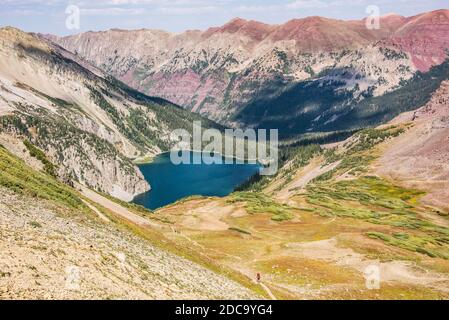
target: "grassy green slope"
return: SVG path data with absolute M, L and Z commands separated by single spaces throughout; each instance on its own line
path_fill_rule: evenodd
M 76 209 L 87 209 L 75 191 L 71 188 L 57 181 L 56 179 L 45 173 L 36 171 L 30 167 L 23 161 L 13 155 L 2 146 L 0 146 L 0 185 L 10 189 L 17 193 L 23 194 L 29 196 L 49 200 L 61 205 Z

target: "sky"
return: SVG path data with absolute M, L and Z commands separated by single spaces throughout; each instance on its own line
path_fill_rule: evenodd
M 381 15 L 394 12 L 405 16 L 409 16 L 432 10 L 449 8 L 449 0 L 89 0 L 0 0 L 0 26 L 13 26 L 29 32 L 37 32 L 61 35 L 74 34 L 91 30 L 96 31 L 114 28 L 127 29 L 138 29 L 142 28 L 159 29 L 175 32 L 196 29 L 203 30 L 213 26 L 219 26 L 236 17 L 261 21 L 267 23 L 283 23 L 291 19 L 317 15 L 326 17 L 342 19 L 359 19 L 369 16 L 366 9 L 376 5 Z

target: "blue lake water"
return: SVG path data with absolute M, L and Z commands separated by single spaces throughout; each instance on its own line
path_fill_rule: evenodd
M 156 157 L 152 163 L 140 165 L 138 165 L 146 180 L 150 182 L 152 190 L 135 198 L 133 202 L 153 210 L 164 206 L 186 197 L 194 195 L 211 196 L 225 196 L 233 192 L 236 187 L 240 185 L 259 172 L 260 164 L 223 164 L 213 164 L 209 165 L 205 164 L 184 164 L 176 165 L 171 162 L 170 157 L 170 153 L 165 153 Z M 202 155 L 191 151 L 190 156 L 197 155 Z

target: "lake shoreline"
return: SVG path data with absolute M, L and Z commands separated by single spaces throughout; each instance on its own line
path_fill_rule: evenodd
M 139 165 L 150 164 L 154 161 L 155 158 L 164 154 L 170 153 L 173 151 L 162 151 L 164 152 L 157 153 L 153 155 L 144 156 L 133 160 L 132 161 L 135 165 Z M 236 160 L 251 161 L 255 161 L 260 164 L 263 165 L 258 158 L 252 159 L 245 158 L 241 158 L 234 156 L 228 156 L 223 154 L 219 152 L 216 152 L 223 157 Z M 202 153 L 202 154 L 207 152 L 197 150 L 189 149 L 185 150 L 176 150 L 176 152 L 185 151 L 189 152 Z
M 252 160 L 256 163 L 247 163 L 251 160 L 244 160 L 244 163 L 238 163 L 234 160 L 242 160 L 234 157 L 228 157 L 219 153 L 215 154 L 214 160 L 219 163 L 205 164 L 203 160 L 200 164 L 184 164 L 176 165 L 171 162 L 170 157 L 170 152 L 164 152 L 152 158 L 152 162 L 140 163 L 137 165 L 147 181 L 151 184 L 152 188 L 150 191 L 135 196 L 131 202 L 141 205 L 151 210 L 156 210 L 159 208 L 180 200 L 186 197 L 195 196 L 216 196 L 221 197 L 226 196 L 231 193 L 243 183 L 258 174 L 263 165 L 257 161 Z M 189 159 L 193 159 L 195 153 L 200 155 L 204 153 L 190 150 Z M 232 159 L 232 163 L 226 163 L 226 159 Z M 222 159 L 221 164 L 218 159 Z

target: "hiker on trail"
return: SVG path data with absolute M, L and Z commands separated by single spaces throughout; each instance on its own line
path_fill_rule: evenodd
M 257 282 L 260 282 L 261 281 L 261 277 L 260 273 L 257 273 L 256 278 L 257 278 Z

